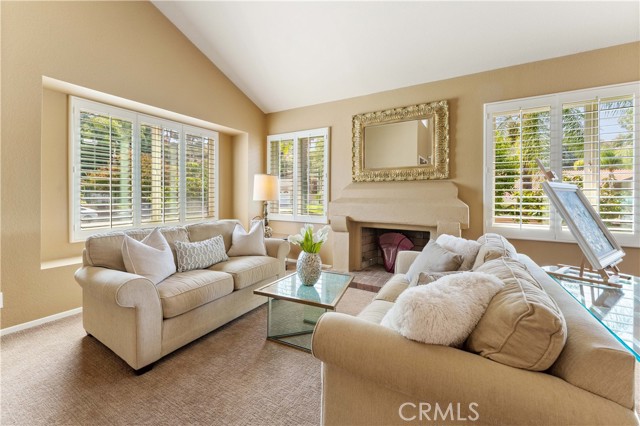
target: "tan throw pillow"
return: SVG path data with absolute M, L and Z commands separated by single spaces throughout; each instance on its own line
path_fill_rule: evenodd
M 266 256 L 266 248 L 264 238 L 264 224 L 261 220 L 253 224 L 249 232 L 245 231 L 241 224 L 236 224 L 232 236 L 232 241 L 231 246 L 227 253 L 229 257 L 242 256 Z
M 426 285 L 436 281 L 445 276 L 456 274 L 459 274 L 465 271 L 460 271 L 438 272 L 420 272 L 418 279 L 415 285 Z
M 177 257 L 177 268 L 178 272 L 183 272 L 196 269 L 202 269 L 207 268 L 215 264 L 228 260 L 224 244 L 223 237 L 220 235 L 210 239 L 191 243 L 183 242 L 175 242 Z
M 474 264 L 479 250 L 481 248 L 481 244 L 474 240 L 469 240 L 451 235 L 447 234 L 442 234 L 437 238 L 436 242 L 446 249 L 457 254 L 461 255 L 464 259 L 459 268 L 462 271 L 470 270 Z
M 503 257 L 513 258 L 517 258 L 517 252 L 514 246 L 505 238 L 499 234 L 491 233 L 486 233 L 477 240 L 481 247 L 480 247 L 474 263 L 473 264 L 472 270 L 476 270 L 478 268 L 485 262 Z
M 382 325 L 397 331 L 403 336 L 409 339 L 425 343 L 458 347 L 462 345 L 481 318 L 491 299 L 503 286 L 503 282 L 495 277 L 487 274 L 472 272 L 463 272 L 459 274 L 446 276 L 427 286 L 421 286 L 407 289 L 399 295 L 393 307 L 386 313 L 381 322 Z
M 463 257 L 446 249 L 441 246 L 434 240 L 430 240 L 423 250 L 416 258 L 410 267 L 406 274 L 406 278 L 410 282 L 410 286 L 415 286 L 418 280 L 420 272 L 435 272 L 454 271 L 459 268 L 463 261 Z
M 545 371 L 554 363 L 564 347 L 567 336 L 567 328 L 564 317 L 555 302 L 532 276 L 523 264 L 514 259 L 500 258 L 485 263 L 476 270 L 496 276 L 504 282 L 504 288 L 495 295 L 482 318 L 467 341 L 467 348 L 471 351 L 493 360 L 513 367 L 536 371 Z
M 125 234 L 122 244 L 122 254 L 125 267 L 127 272 L 143 276 L 155 284 L 157 284 L 176 272 L 176 267 L 171 249 L 167 241 L 158 228 L 156 228 L 147 236 L 142 241 L 138 241 Z

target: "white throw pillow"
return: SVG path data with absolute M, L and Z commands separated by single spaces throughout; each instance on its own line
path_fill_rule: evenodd
M 436 242 L 446 249 L 463 256 L 464 260 L 458 270 L 470 270 L 474 264 L 481 245 L 479 242 L 458 237 L 446 234 L 442 234 L 437 238 Z
M 264 225 L 263 221 L 257 221 L 251 225 L 251 228 L 248 233 L 244 229 L 241 224 L 236 224 L 232 236 L 232 243 L 230 248 L 227 253 L 229 257 L 242 256 L 246 256 L 257 255 L 266 256 L 266 248 L 264 238 Z
M 177 268 L 178 272 L 183 272 L 196 269 L 202 269 L 207 268 L 215 264 L 229 260 L 225 250 L 224 241 L 222 235 L 217 236 L 203 241 L 195 242 L 175 242 L 176 253 L 177 257 Z
M 418 280 L 420 272 L 442 272 L 458 270 L 463 261 L 463 257 L 442 247 L 434 240 L 430 240 L 421 253 L 416 258 L 410 267 L 406 274 L 406 278 L 410 282 L 410 286 L 415 286 Z
M 430 284 L 406 289 L 398 298 L 395 304 L 382 319 L 381 325 L 396 330 L 403 336 L 409 339 L 425 343 L 461 347 L 480 320 L 493 296 L 503 287 L 502 281 L 496 277 L 488 274 L 473 272 L 463 272 L 463 273 L 445 276 Z
M 122 247 L 122 253 L 126 271 L 132 273 L 143 276 L 155 284 L 157 284 L 176 272 L 176 267 L 171 249 L 165 238 L 158 228 L 156 228 L 140 242 L 127 235 L 124 236 Z

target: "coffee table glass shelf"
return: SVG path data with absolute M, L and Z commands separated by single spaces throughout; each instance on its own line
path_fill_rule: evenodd
M 353 275 L 323 271 L 317 283 L 313 286 L 306 286 L 302 284 L 297 274 L 293 273 L 277 281 L 255 290 L 255 294 L 268 297 L 267 339 L 311 352 L 311 339 L 314 328 L 320 316 L 327 311 L 334 311 L 337 305 L 353 279 Z
M 550 275 L 554 279 L 581 304 L 600 322 L 640 361 L 640 277 L 626 275 L 618 280 L 616 284 L 621 284 L 621 288 L 616 288 L 602 284 L 596 284 L 578 280 Z M 545 266 L 544 268 L 547 272 L 555 270 L 558 266 Z

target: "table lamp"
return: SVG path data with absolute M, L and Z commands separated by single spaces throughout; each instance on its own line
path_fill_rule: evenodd
M 264 174 L 256 174 L 254 177 L 253 200 L 256 201 L 263 201 L 263 214 L 265 237 L 272 237 L 272 230 L 268 225 L 268 201 L 275 201 L 279 199 L 279 186 L 278 177 L 276 176 Z

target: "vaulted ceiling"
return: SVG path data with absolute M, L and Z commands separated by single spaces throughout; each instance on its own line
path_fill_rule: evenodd
M 154 5 L 178 28 L 261 109 L 268 113 L 368 94 L 636 41 L 640 40 L 640 1 L 613 2 L 601 1 L 536 2 L 434 1 L 412 2 L 265 2 L 153 1 Z

